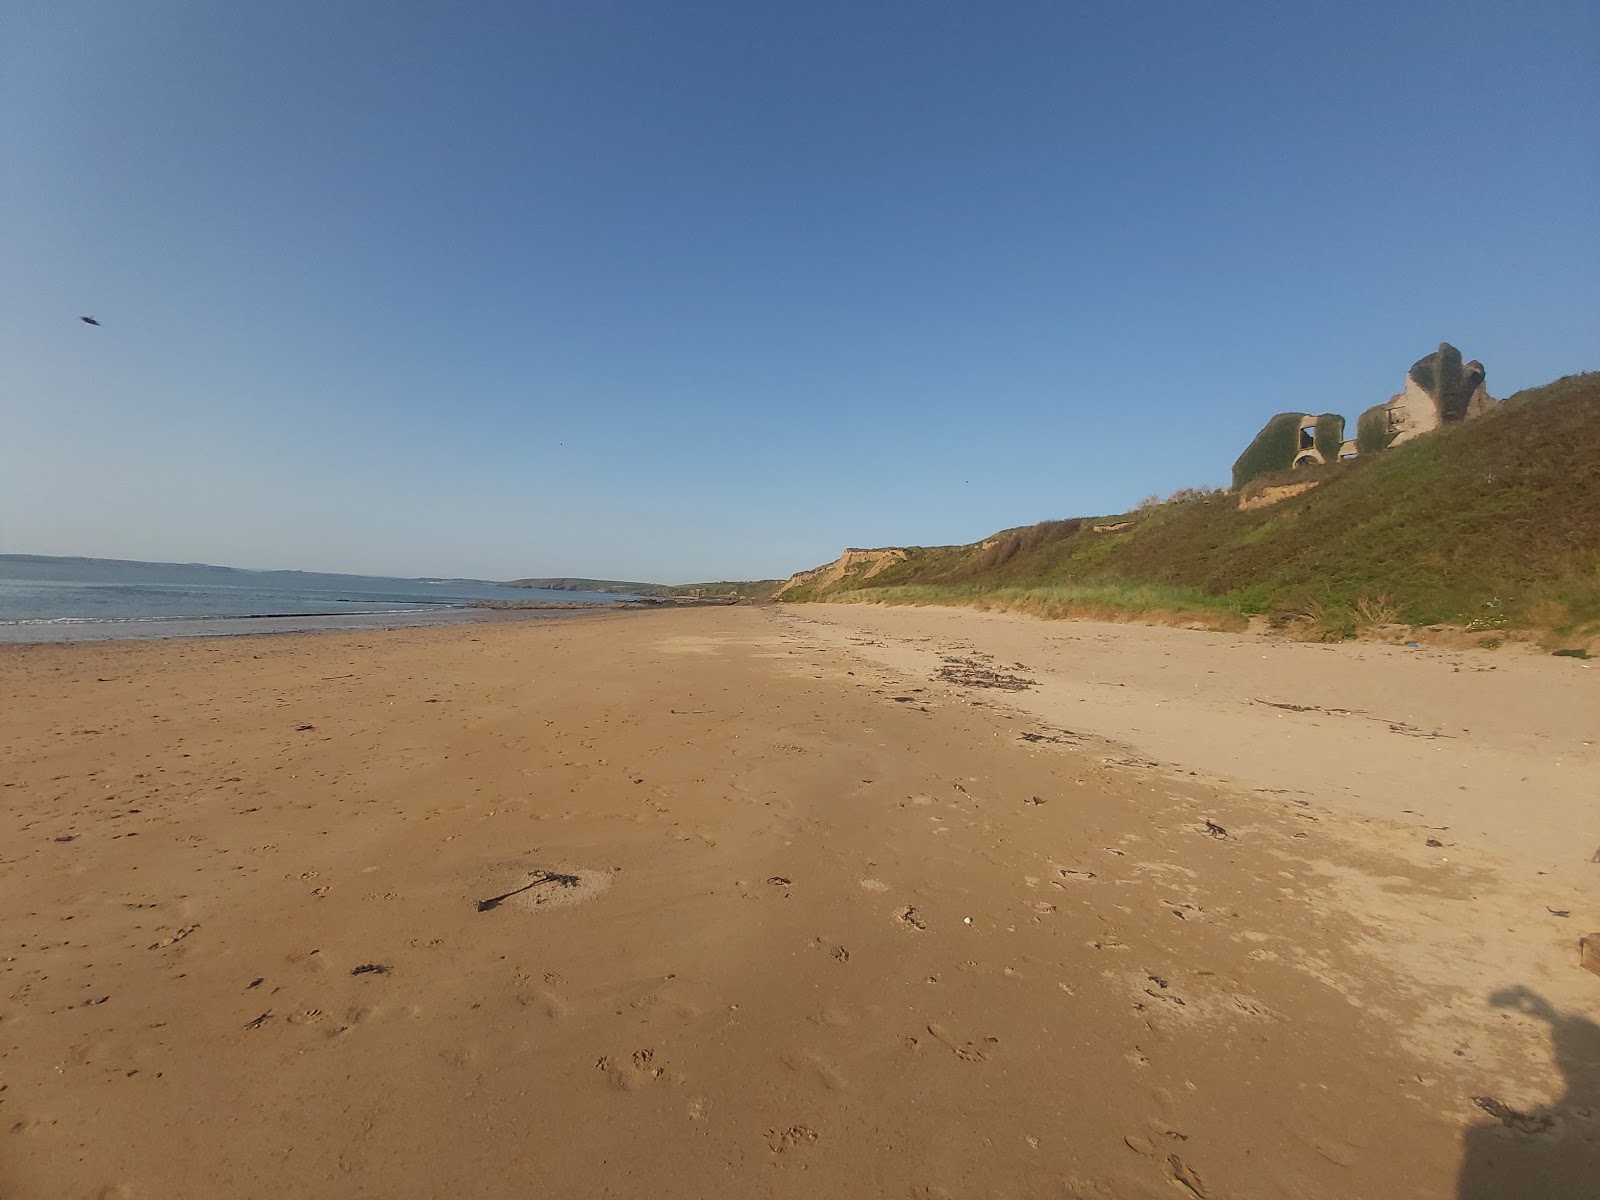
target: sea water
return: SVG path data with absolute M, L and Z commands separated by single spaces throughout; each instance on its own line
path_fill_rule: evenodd
M 518 588 L 472 579 L 413 579 L 291 571 L 257 571 L 197 564 L 165 564 L 99 559 L 0 555 L 0 643 L 398 626 L 503 618 L 503 614 L 471 606 L 488 601 L 618 601 L 617 595 Z

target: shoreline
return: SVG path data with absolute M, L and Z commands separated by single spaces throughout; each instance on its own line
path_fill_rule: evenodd
M 283 614 L 200 617 L 56 618 L 0 622 L 0 645 L 47 645 L 269 635 L 278 636 L 424 628 L 559 618 L 580 611 L 604 612 L 621 606 L 612 604 L 575 602 L 550 606 L 518 606 L 501 610 L 481 606 L 347 613 Z

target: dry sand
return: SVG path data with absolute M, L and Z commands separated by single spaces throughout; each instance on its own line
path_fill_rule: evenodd
M 1280 645 L 1243 637 L 913 610 L 803 606 L 634 613 L 471 628 L 0 649 L 5 760 L 0 864 L 0 1197 L 41 1197 L 1290 1197 L 1594 1197 L 1600 1173 L 1600 978 L 1576 967 L 1576 937 L 1600 925 L 1596 672 L 1566 660 Z M 948 667 L 1037 681 L 1013 692 L 939 680 Z

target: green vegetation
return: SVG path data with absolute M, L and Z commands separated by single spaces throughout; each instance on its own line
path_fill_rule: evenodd
M 775 580 L 745 581 L 721 581 L 695 584 L 669 585 L 566 577 L 558 578 L 531 578 L 509 581 L 505 586 L 536 589 L 677 598 L 697 596 L 704 597 L 736 596 L 740 598 L 769 599 L 783 581 Z
M 504 586 L 546 590 L 587 592 L 607 594 L 627 594 L 642 595 L 655 594 L 661 586 L 645 583 L 564 577 L 560 578 L 530 578 L 508 581 Z
M 961 586 L 905 585 L 859 589 L 836 597 L 842 601 L 879 602 L 898 604 L 952 604 L 1026 612 L 1050 618 L 1070 617 L 1117 620 L 1177 621 L 1218 629 L 1244 628 L 1247 617 L 1225 598 L 1211 597 L 1197 589 L 1154 584 L 1132 584 L 1116 581 L 1096 583 L 1065 583 L 987 587 L 977 583 Z
M 992 603 L 1047 611 L 1164 612 L 1230 621 L 1261 613 L 1278 624 L 1332 639 L 1382 624 L 1457 626 L 1495 639 L 1507 628 L 1540 628 L 1578 639 L 1600 634 L 1600 488 L 1594 484 L 1593 464 L 1600 459 L 1600 373 L 1590 373 L 1520 393 L 1481 418 L 1453 425 L 1368 458 L 1254 476 L 1250 494 L 1277 483 L 1318 483 L 1314 489 L 1262 509 L 1240 511 L 1238 494 L 1190 492 L 1130 514 L 1012 528 L 974 545 L 907 549 L 908 557 L 871 577 L 808 590 L 804 598 Z M 1251 458 L 1266 437 L 1297 436 L 1298 417 L 1275 417 L 1244 457 Z M 1134 522 L 1127 530 L 1096 533 L 1094 527 Z
M 1314 440 L 1316 449 L 1326 463 L 1338 462 L 1340 449 L 1344 439 L 1344 418 L 1337 414 L 1323 413 L 1316 418 L 1315 436 Z
M 1261 475 L 1282 469 L 1290 465 L 1297 454 L 1301 413 L 1280 413 L 1269 420 L 1234 464 L 1232 472 L 1233 486 L 1236 491 Z
M 1387 404 L 1377 404 L 1362 412 L 1358 418 L 1356 444 L 1359 455 L 1371 455 L 1383 451 L 1389 443 Z
M 721 581 L 692 584 L 659 586 L 654 589 L 652 594 L 671 597 L 724 597 L 761 600 L 770 599 L 783 580 L 759 580 L 755 581 Z

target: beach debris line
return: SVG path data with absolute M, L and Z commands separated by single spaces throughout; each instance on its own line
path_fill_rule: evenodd
M 1360 710 L 1272 701 L 1258 697 L 1253 699 L 1254 703 L 1293 713 L 1314 713 L 1337 716 L 1359 716 L 1387 725 L 1391 733 L 1427 739 L 1455 738 L 1455 735 L 1447 734 L 1441 730 L 1427 731 L 1407 722 L 1376 716 Z
M 1370 715 L 1362 711 L 1336 707 L 1325 707 L 1317 705 L 1303 705 L 1294 703 L 1273 701 L 1257 697 L 1254 702 L 1265 706 L 1296 713 L 1314 712 L 1326 715 L 1345 716 L 1355 715 L 1364 716 Z
M 1407 736 L 1429 739 L 1453 739 L 1455 735 L 1446 734 L 1439 730 L 1427 731 L 1403 721 L 1390 721 L 1387 726 L 1391 732 Z
M 506 900 L 546 884 L 555 884 L 563 888 L 577 887 L 582 881 L 578 875 L 551 871 L 540 871 L 530 882 L 493 897 L 476 901 L 476 911 L 480 913 L 494 909 Z
M 958 656 L 942 656 L 942 664 L 936 676 L 938 680 L 963 687 L 984 688 L 1011 691 L 1023 691 L 1037 686 L 1037 681 L 1026 677 L 1001 673 L 989 666 L 987 656 L 962 657 Z
M 1049 732 L 1041 731 L 1027 731 L 1018 735 L 1019 740 L 1034 744 L 1080 744 L 1082 736 L 1069 730 L 1058 730 Z

